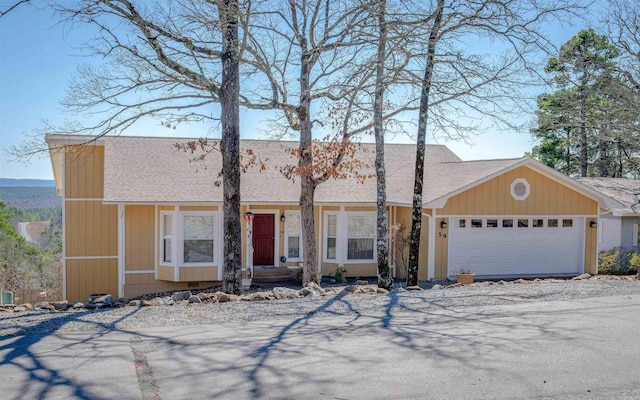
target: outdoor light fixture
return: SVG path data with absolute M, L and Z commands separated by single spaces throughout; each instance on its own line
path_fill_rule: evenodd
M 280 221 L 284 223 L 286 219 L 284 213 L 282 216 L 281 214 Z
M 447 227 L 447 222 L 443 220 L 440 222 L 440 226 L 442 229 L 446 229 Z
M 590 225 L 589 223 L 590 228 L 596 228 L 597 226 L 597 222 L 595 221 L 590 221 Z

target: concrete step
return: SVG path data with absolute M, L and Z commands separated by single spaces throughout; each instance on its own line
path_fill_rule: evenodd
M 295 280 L 297 276 L 297 271 L 290 271 L 288 268 L 284 267 L 266 268 L 254 267 L 254 271 L 253 280 L 254 283 L 266 283 L 283 282 Z

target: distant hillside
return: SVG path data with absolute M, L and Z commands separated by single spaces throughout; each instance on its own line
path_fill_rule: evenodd
M 54 187 L 54 180 L 29 179 L 22 179 L 4 178 L 0 178 L 0 187 Z
M 51 208 L 62 207 L 62 198 L 57 196 L 54 187 L 0 187 L 0 200 L 6 203 L 9 207 L 13 207 L 21 209 Z

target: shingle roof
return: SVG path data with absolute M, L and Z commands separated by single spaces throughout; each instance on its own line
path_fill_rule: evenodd
M 577 180 L 581 183 L 613 199 L 622 204 L 622 207 L 613 209 L 617 212 L 623 215 L 629 215 L 640 214 L 640 180 L 627 179 L 623 178 L 613 178 L 594 177 L 590 178 L 578 178 Z
M 221 157 L 215 153 L 210 154 L 203 163 L 191 161 L 196 156 L 177 149 L 174 145 L 195 139 L 122 136 L 101 138 L 105 146 L 104 198 L 105 202 L 154 203 L 198 202 L 196 203 L 222 202 L 222 186 L 215 185 L 221 168 Z M 286 179 L 280 172 L 279 168 L 296 162 L 283 149 L 297 146 L 297 142 L 254 140 L 241 140 L 241 148 L 252 150 L 267 166 L 266 170 L 251 168 L 241 177 L 241 196 L 244 203 L 298 203 L 300 190 L 299 179 L 294 182 Z M 423 203 L 427 203 L 515 165 L 523 159 L 509 159 L 474 161 L 464 162 L 444 145 L 428 145 L 426 151 L 424 196 Z M 415 162 L 415 144 L 385 144 L 385 160 L 387 176 L 387 201 L 391 204 L 412 204 L 413 186 Z M 317 187 L 315 201 L 319 203 L 376 203 L 376 178 L 359 183 L 354 177 L 342 180 L 330 180 Z M 362 173 L 374 173 L 375 144 L 363 144 L 364 152 L 360 151 L 355 155 L 369 164 L 370 168 Z

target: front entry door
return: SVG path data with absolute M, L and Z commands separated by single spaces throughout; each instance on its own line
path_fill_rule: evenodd
M 274 233 L 274 214 L 255 214 L 253 222 L 253 238 L 252 236 L 254 250 L 253 257 L 253 264 L 257 266 L 264 265 L 274 265 L 274 244 L 275 240 Z

